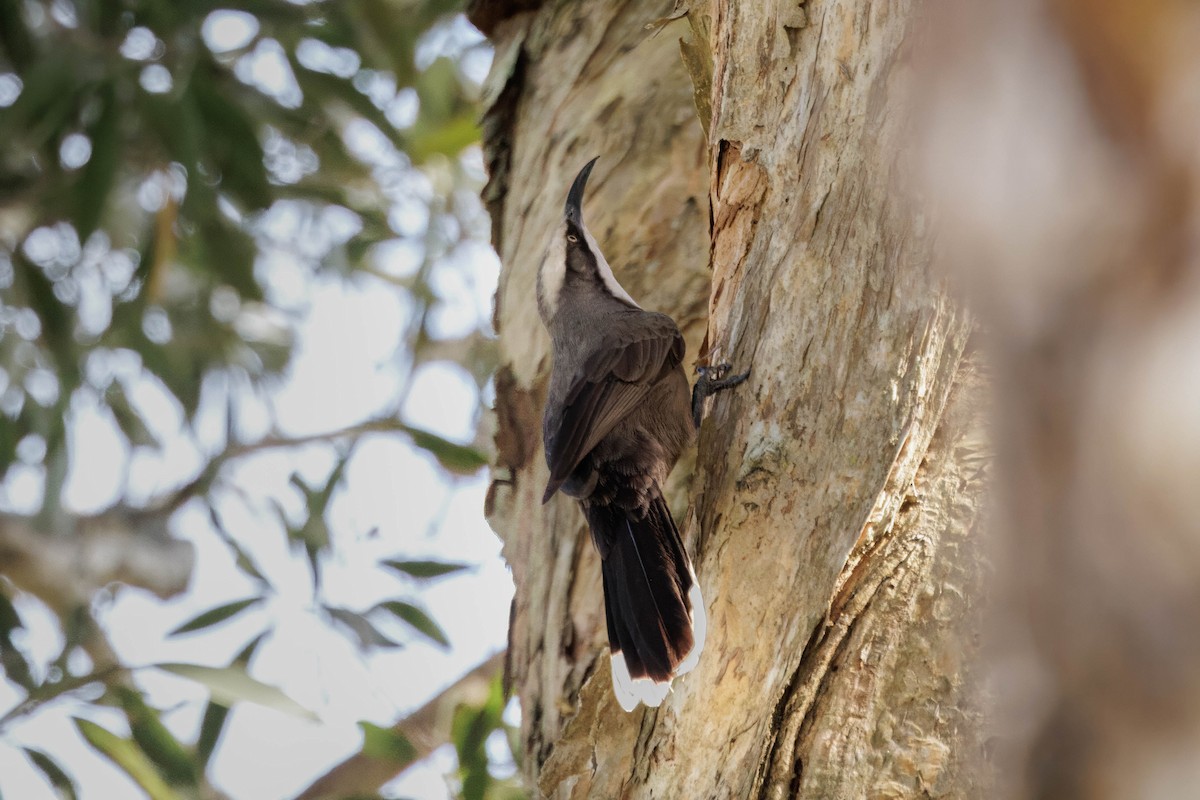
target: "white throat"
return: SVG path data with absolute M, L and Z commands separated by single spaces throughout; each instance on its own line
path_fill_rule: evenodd
M 566 254 L 565 239 L 561 230 L 556 230 L 542 260 L 537 278 L 537 295 L 540 314 L 547 325 L 553 317 L 557 309 L 559 297 L 565 280 L 566 264 Z

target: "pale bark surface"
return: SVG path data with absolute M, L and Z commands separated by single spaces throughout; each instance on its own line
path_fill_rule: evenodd
M 486 134 L 495 239 L 505 267 L 496 304 L 502 366 L 497 380 L 498 452 L 488 518 L 504 540 L 517 588 L 509 650 L 512 690 L 521 698 L 527 775 L 544 795 L 559 797 L 961 797 L 982 792 L 979 706 L 971 663 L 980 557 L 973 532 L 982 502 L 984 443 L 979 411 L 982 379 L 964 354 L 971 324 L 931 271 L 926 234 L 900 186 L 898 157 L 908 121 L 905 65 L 915 10 L 911 2 L 729 3 L 698 3 L 656 35 L 644 26 L 671 13 L 667 4 L 552 4 L 507 15 L 501 2 L 475 9 L 498 48 Z M 752 367 L 749 382 L 712 402 L 694 464 L 680 465 L 677 513 L 704 591 L 711 626 L 701 663 L 657 711 L 622 713 L 611 696 L 598 564 L 579 512 L 566 497 L 540 506 L 546 475 L 540 444 L 540 412 L 549 367 L 547 342 L 533 303 L 537 265 L 575 169 L 600 154 L 584 214 L 623 284 L 643 306 L 673 315 L 684 331 L 692 358 Z

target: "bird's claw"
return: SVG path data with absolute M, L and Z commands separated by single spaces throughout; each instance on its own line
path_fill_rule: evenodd
M 728 362 L 711 366 L 697 366 L 696 370 L 700 377 L 697 381 L 693 390 L 692 401 L 692 409 L 694 425 L 699 430 L 702 415 L 704 400 L 716 392 L 733 387 L 745 381 L 750 371 L 727 377 L 727 373 L 731 370 L 731 366 Z

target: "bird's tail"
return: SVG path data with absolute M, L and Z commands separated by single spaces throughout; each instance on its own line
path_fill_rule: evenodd
M 612 505 L 584 505 L 592 535 L 601 556 L 605 604 L 614 692 L 622 708 L 631 712 L 639 702 L 658 707 L 669 691 L 673 677 L 689 672 L 698 662 L 706 634 L 706 617 L 700 590 L 677 528 L 661 493 L 657 491 L 645 515 Z

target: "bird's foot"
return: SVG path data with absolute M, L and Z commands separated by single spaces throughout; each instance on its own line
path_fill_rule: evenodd
M 692 400 L 692 413 L 695 427 L 699 430 L 702 414 L 704 401 L 710 396 L 719 391 L 733 387 L 745 381 L 750 371 L 734 375 L 727 375 L 731 368 L 731 364 L 723 363 L 715 366 L 699 366 L 695 369 L 700 376 L 693 389 Z

